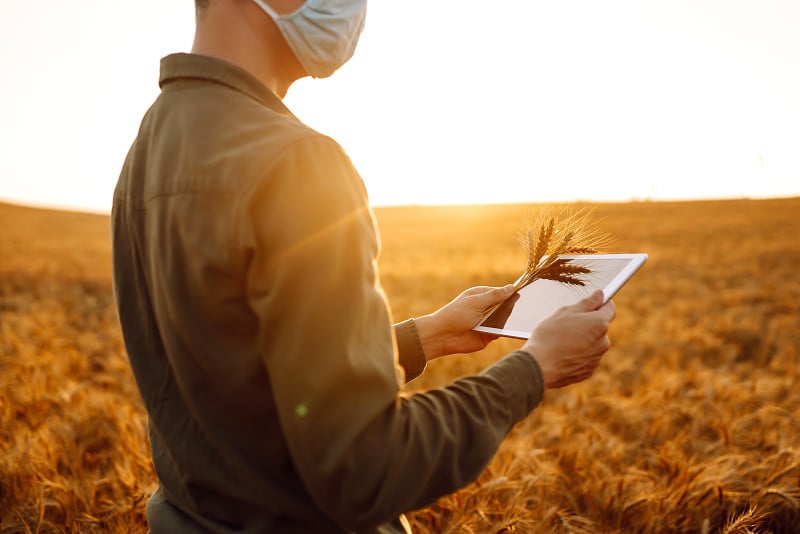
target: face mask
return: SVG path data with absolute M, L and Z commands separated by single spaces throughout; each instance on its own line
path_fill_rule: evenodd
M 325 78 L 332 74 L 352 57 L 364 25 L 367 0 L 308 0 L 296 11 L 283 15 L 277 13 L 263 0 L 254 0 L 275 22 L 301 64 L 309 75 L 318 78 Z

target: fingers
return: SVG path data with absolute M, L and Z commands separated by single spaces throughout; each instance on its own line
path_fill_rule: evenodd
M 596 368 L 601 362 L 602 358 L 611 347 L 611 342 L 608 336 L 604 336 L 591 346 L 591 348 L 586 351 L 592 355 L 586 357 L 585 361 L 586 365 L 592 366 L 592 369 Z
M 580 309 L 574 311 L 579 313 L 593 324 L 592 331 L 596 332 L 598 336 L 605 335 L 616 315 L 616 310 L 615 305 L 612 300 L 593 309 L 589 308 L 597 302 L 595 299 L 599 293 L 602 300 L 602 291 L 599 291 L 574 305 Z
M 604 304 L 597 310 L 601 317 L 606 320 L 610 323 L 615 318 L 616 314 L 616 310 L 615 305 L 613 301 L 609 300 L 606 304 Z
M 512 295 L 514 290 L 513 284 L 509 284 L 502 287 L 488 288 L 484 287 L 480 288 L 473 288 L 469 291 L 480 289 L 485 290 L 482 292 L 475 291 L 477 292 L 471 294 L 472 301 L 476 309 L 484 310 L 502 302 Z
M 592 356 L 586 358 L 578 362 L 573 362 L 575 366 L 571 369 L 563 369 L 562 374 L 558 379 L 545 387 L 554 387 L 558 388 L 581 382 L 592 377 L 601 363 L 604 350 Z
M 578 312 L 589 312 L 594 311 L 601 307 L 604 297 L 602 290 L 595 290 L 593 293 L 581 300 L 573 306 L 573 309 Z
M 570 314 L 560 317 L 554 317 L 544 322 L 544 328 L 536 331 L 534 337 L 522 348 L 533 355 L 541 367 L 545 381 L 546 387 L 561 387 L 585 380 L 594 374 L 601 362 L 604 355 L 611 347 L 611 342 L 607 334 L 609 324 L 604 320 L 598 320 L 599 311 L 579 314 Z
M 462 292 L 461 296 L 473 296 L 482 294 L 490 291 L 497 288 L 489 286 L 476 286 L 468 289 Z

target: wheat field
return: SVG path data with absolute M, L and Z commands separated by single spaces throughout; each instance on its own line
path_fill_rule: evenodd
M 601 228 L 615 238 L 609 252 L 648 252 L 648 262 L 615 299 L 618 314 L 610 333 L 613 345 L 594 377 L 584 383 L 546 393 L 543 404 L 513 430 L 489 466 L 473 484 L 408 516 L 418 533 L 795 533 L 800 527 L 800 199 L 602 204 L 595 209 Z M 127 363 L 116 318 L 111 287 L 108 217 L 0 204 L 0 532 L 147 532 L 143 503 L 156 486 L 145 435 L 146 419 Z M 523 270 L 526 258 L 516 239 L 531 206 L 511 206 L 382 208 L 376 211 L 382 235 L 381 278 L 397 321 L 434 310 L 471 285 L 511 283 Z M 502 338 L 480 353 L 442 358 L 431 363 L 423 376 L 408 385 L 410 391 L 438 387 L 459 376 L 475 373 L 521 343 Z

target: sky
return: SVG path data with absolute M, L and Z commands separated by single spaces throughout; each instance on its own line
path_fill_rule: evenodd
M 472 0 L 371 0 L 365 29 L 354 58 L 329 80 L 302 79 L 291 88 L 284 102 L 307 124 L 339 141 L 362 175 L 374 205 L 625 201 L 800 196 L 800 2 L 794 0 L 499 0 L 489 3 Z M 144 112 L 158 95 L 158 60 L 169 53 L 190 51 L 193 34 L 193 0 L 139 0 L 132 2 L 42 0 L 38 2 L 0 1 L 0 201 L 108 213 L 116 179 Z

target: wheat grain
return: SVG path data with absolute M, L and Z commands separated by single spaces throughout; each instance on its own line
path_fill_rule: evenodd
M 751 506 L 738 514 L 733 514 L 725 523 L 720 534 L 758 534 L 758 530 L 762 523 L 764 518 L 763 514 L 757 506 Z
M 763 492 L 763 497 L 771 496 L 775 496 L 781 499 L 791 505 L 794 511 L 800 512 L 800 500 L 796 497 L 785 491 L 775 488 L 769 488 Z
M 800 462 L 797 462 L 782 470 L 776 473 L 766 480 L 765 485 L 770 486 L 785 476 L 790 475 L 800 480 Z
M 521 241 L 524 247 L 527 259 L 525 272 L 515 283 L 515 289 L 519 290 L 539 279 L 546 279 L 562 283 L 581 286 L 586 285 L 582 276 L 592 272 L 589 268 L 576 266 L 560 256 L 567 254 L 592 254 L 597 253 L 610 242 L 610 236 L 599 232 L 597 224 L 592 218 L 592 210 L 565 211 L 557 213 L 550 209 L 542 212 L 536 221 L 531 223 L 524 229 Z M 534 242 L 533 236 L 538 236 Z

